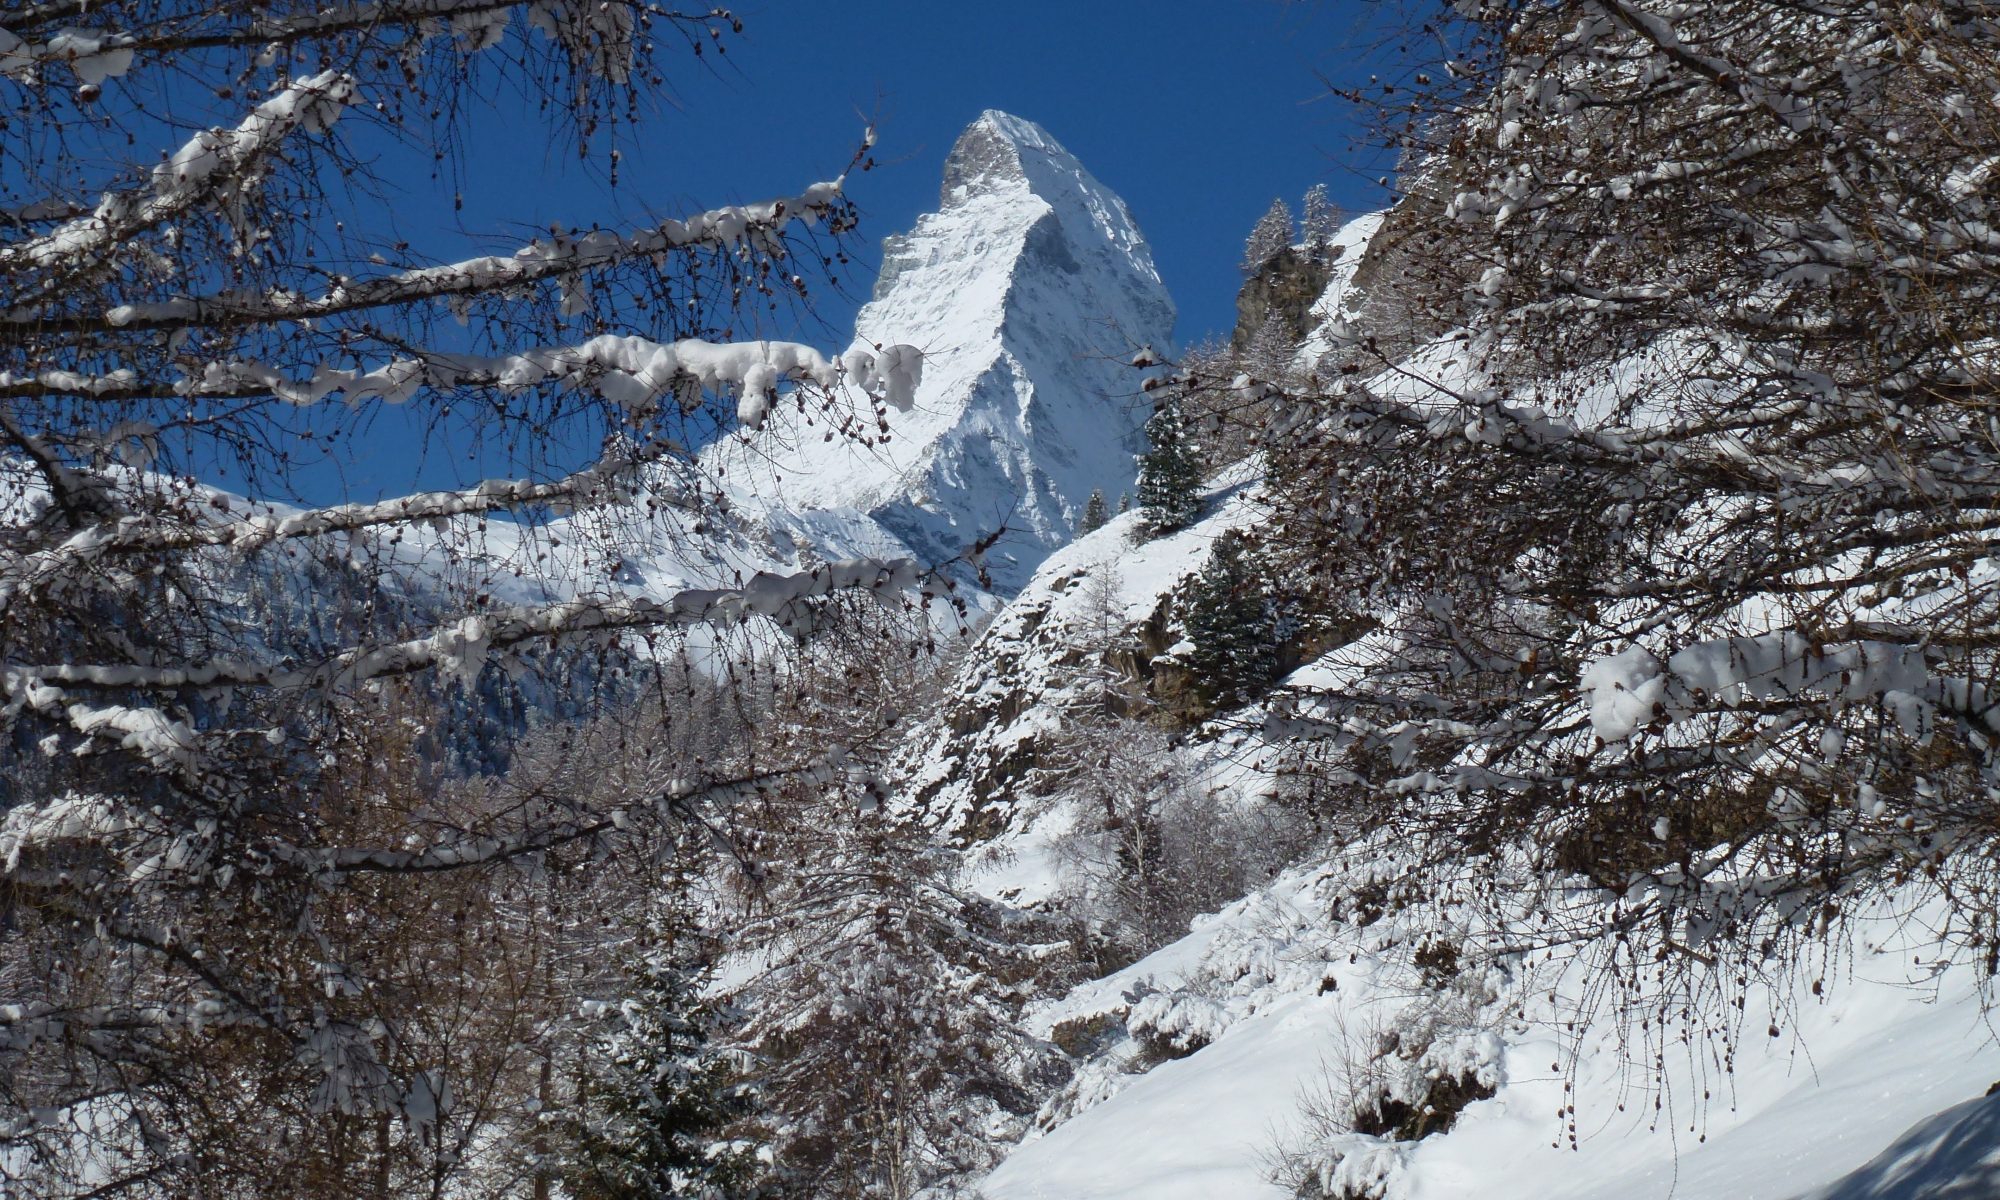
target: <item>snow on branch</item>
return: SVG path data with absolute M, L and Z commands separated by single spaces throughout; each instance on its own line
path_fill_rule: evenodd
M 557 380 L 581 383 L 634 412 L 648 411 L 662 400 L 730 389 L 737 394 L 737 417 L 745 428 L 761 428 L 783 380 L 830 388 L 850 383 L 901 412 L 911 408 L 922 371 L 922 352 L 904 345 L 846 351 L 837 361 L 804 344 L 778 341 L 720 344 L 688 339 L 673 343 L 607 335 L 576 345 L 487 358 L 458 355 L 399 359 L 369 371 L 319 370 L 307 384 L 288 382 L 271 367 L 242 363 L 214 365 L 200 382 L 176 394 L 208 397 L 270 395 L 304 405 L 339 392 L 352 402 L 374 395 L 401 402 L 423 386 L 444 389 L 488 386 L 509 394 Z M 224 502 L 216 518 L 196 522 L 164 521 L 154 514 L 124 514 L 84 526 L 56 544 L 16 556 L 0 553 L 0 610 L 86 565 L 118 553 L 159 553 L 219 545 L 244 554 L 280 541 L 551 503 L 581 504 L 617 498 L 619 484 L 640 467 L 677 448 L 664 440 L 626 454 L 615 454 L 557 481 L 489 480 L 462 490 L 426 492 L 377 502 L 338 505 L 282 515 L 252 511 L 239 517 Z M 49 388 L 111 399 L 140 388 L 133 373 L 121 370 L 99 378 L 52 371 L 21 377 L 0 373 L 0 396 L 14 387 Z M 86 486 L 28 436 L 11 429 L 0 412 L 0 428 L 35 455 L 45 474 L 53 472 L 64 493 L 81 492 Z M 683 503 L 679 495 L 659 495 L 667 504 Z
M 421 389 L 491 388 L 510 395 L 552 382 L 581 383 L 613 402 L 634 411 L 648 411 L 664 399 L 732 390 L 738 394 L 738 421 L 752 429 L 761 427 L 780 381 L 808 382 L 829 389 L 850 381 L 902 412 L 910 409 L 921 374 L 921 352 L 910 346 L 890 346 L 875 352 L 855 348 L 834 361 L 810 345 L 773 339 L 720 344 L 690 338 L 666 344 L 635 336 L 602 335 L 582 343 L 497 356 L 438 354 L 397 358 L 374 369 L 319 368 L 308 381 L 290 381 L 273 367 L 253 362 L 209 363 L 201 376 L 177 384 L 175 394 L 193 396 L 271 395 L 294 404 L 310 405 L 338 392 L 351 403 L 374 397 L 400 404 Z M 109 386 L 94 394 L 116 394 Z
M 261 294 L 236 292 L 112 306 L 100 317 L 45 317 L 17 309 L 0 320 L 0 328 L 8 325 L 87 329 L 160 329 L 240 325 L 271 321 L 306 321 L 350 312 L 452 296 L 497 292 L 551 280 L 567 280 L 582 273 L 683 249 L 725 249 L 747 242 L 776 250 L 780 233 L 795 219 L 811 225 L 833 212 L 841 201 L 844 178 L 814 184 L 798 194 L 754 204 L 727 206 L 629 233 L 603 230 L 535 239 L 509 255 L 482 256 L 359 280 L 339 280 L 316 297 L 281 289 Z
M 1579 688 L 1589 694 L 1592 730 L 1608 743 L 1628 740 L 1636 730 L 1661 718 L 1670 724 L 1715 702 L 1729 708 L 1758 701 L 1799 699 L 1813 692 L 1837 701 L 1880 703 L 1908 736 L 1927 741 L 1940 708 L 1976 721 L 1990 732 L 2000 732 L 2000 707 L 1981 684 L 1934 675 L 1922 646 L 1869 640 L 1843 645 L 1821 645 L 1794 629 L 1695 642 L 1663 658 L 1639 646 L 1592 662 L 1579 677 Z
M 190 210 L 201 200 L 241 182 L 251 169 L 296 131 L 325 132 L 355 98 L 356 86 L 353 76 L 329 70 L 289 83 L 276 95 L 260 104 L 233 129 L 210 129 L 198 133 L 152 170 L 150 191 L 107 192 L 89 215 L 74 219 L 45 234 L 0 247 L 0 273 L 57 267 L 72 270 L 79 261 L 111 253 L 136 234 Z M 25 314 L 18 308 L 9 315 L 9 323 L 20 323 L 32 310 Z
M 196 524 L 162 522 L 153 514 L 128 514 L 78 530 L 58 544 L 10 559 L 0 554 L 0 609 L 90 564 L 116 553 L 164 553 L 215 546 L 245 554 L 282 541 L 353 532 L 385 525 L 432 521 L 558 502 L 576 505 L 619 498 L 618 486 L 638 468 L 674 450 L 672 443 L 656 441 L 637 453 L 610 456 L 556 481 L 488 480 L 465 489 L 425 492 L 374 502 L 344 504 L 281 514 L 274 508 L 240 514 L 226 502 L 194 509 L 195 514 L 215 518 Z M 679 494 L 654 491 L 651 499 L 673 506 L 686 502 Z
M 60 62 L 69 65 L 81 82 L 87 85 L 101 84 L 104 80 L 126 74 L 133 64 L 135 39 L 127 35 L 65 27 L 42 43 L 30 43 L 0 26 L 0 76 L 26 85 L 38 80 L 40 67 L 48 63 Z

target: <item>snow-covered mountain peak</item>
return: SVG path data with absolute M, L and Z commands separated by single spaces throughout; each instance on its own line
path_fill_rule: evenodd
M 1133 486 L 1142 419 L 1138 373 L 1125 364 L 1139 345 L 1169 345 L 1175 312 L 1143 237 L 1123 202 L 1038 124 L 989 109 L 964 130 L 944 164 L 940 210 L 921 217 L 909 233 L 884 239 L 882 272 L 856 323 L 859 343 L 909 343 L 923 350 L 925 364 L 914 411 L 893 418 L 887 441 L 808 440 L 794 447 L 733 447 L 731 477 L 746 481 L 745 509 L 761 506 L 748 492 L 776 493 L 783 512 L 859 510 L 925 562 L 945 563 L 1004 526 L 1007 532 L 983 562 L 994 591 L 1018 591 L 1047 552 L 1066 542 L 1093 489 L 1113 500 Z
M 965 129 L 946 158 L 940 194 L 940 210 L 948 210 L 991 196 L 1027 193 L 1040 198 L 1053 209 L 1087 213 L 1107 243 L 1156 278 L 1148 245 L 1122 200 L 1100 182 L 1039 124 L 990 108 Z

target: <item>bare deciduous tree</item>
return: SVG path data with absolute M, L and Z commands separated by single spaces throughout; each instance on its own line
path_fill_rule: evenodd
M 1346 682 L 1303 701 L 1329 787 L 1413 854 L 1406 896 L 1482 895 L 1509 862 L 1548 885 L 1549 941 L 1600 941 L 1622 981 L 1661 971 L 1710 1001 L 1823 932 L 1867 892 L 1927 879 L 1950 898 L 1957 940 L 1994 962 L 1998 627 L 1993 550 L 2000 472 L 1992 409 L 2000 248 L 1992 239 L 2000 113 L 1965 99 L 2000 87 L 2000 34 L 1987 13 L 1956 4 L 1791 6 L 1752 0 L 1679 8 L 1636 0 L 1578 0 L 1555 5 L 1462 5 L 1461 57 L 1420 98 L 1406 137 L 1424 151 L 1374 253 L 1406 266 L 1395 310 L 1376 305 L 1275 457 L 1273 538 L 1356 639 L 1338 659 Z M 1602 888 L 1596 905 L 1571 904 L 1577 879 Z
M 111 0 L 12 6 L 0 22 L 0 696 L 8 793 L 0 840 L 7 913 L 0 937 L 0 1169 L 25 1193 L 243 1191 L 201 1154 L 204 1138 L 228 1139 L 236 1098 L 310 1077 L 306 1107 L 354 1124 L 349 1171 L 394 1157 L 367 1144 L 393 1115 L 444 1160 L 467 1149 L 449 1133 L 438 1060 L 451 1045 L 523 1045 L 519 1031 L 436 1025 L 414 966 L 454 952 L 439 907 L 509 871 L 542 872 L 647 822 L 674 821 L 745 780 L 694 767 L 610 798 L 541 797 L 472 809 L 388 806 L 362 821 L 326 792 L 356 718 L 406 683 L 430 704 L 474 710 L 521 665 L 577 663 L 570 649 L 751 618 L 806 628 L 819 597 L 851 587 L 892 599 L 919 581 L 911 563 L 852 562 L 660 598 L 618 589 L 573 510 L 633 505 L 663 537 L 699 541 L 719 490 L 693 449 L 719 429 L 775 437 L 787 409 L 843 430 L 868 428 L 910 397 L 921 365 L 914 349 L 894 345 L 830 355 L 793 342 L 728 340 L 803 294 L 855 219 L 838 179 L 776 199 L 610 229 L 552 230 L 485 255 L 432 257 L 384 232 L 410 180 L 373 171 L 399 154 L 448 160 L 459 139 L 496 134 L 478 121 L 494 74 L 542 105 L 554 131 L 616 166 L 616 134 L 664 82 L 671 48 L 713 54 L 736 25 L 726 11 L 683 13 L 641 1 L 376 0 L 362 5 Z M 417 406 L 439 431 L 500 448 L 521 474 L 472 486 L 301 509 L 247 501 L 196 482 L 220 466 L 281 495 L 304 464 L 362 454 L 369 414 L 391 403 Z M 601 448 L 573 457 L 547 448 L 581 441 Z

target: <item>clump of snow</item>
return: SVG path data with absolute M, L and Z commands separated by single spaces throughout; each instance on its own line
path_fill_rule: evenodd
M 1818 644 L 1793 629 L 1708 640 L 1690 644 L 1662 661 L 1652 652 L 1637 646 L 1592 662 L 1581 674 L 1579 686 L 1590 693 L 1593 731 L 1607 742 L 1625 741 L 1640 727 L 1658 719 L 1670 722 L 1704 696 L 1730 706 L 1815 692 L 1837 700 L 1882 702 L 1913 735 L 1927 728 L 1940 704 L 1971 712 L 1985 709 L 1984 689 L 1965 686 L 1964 681 L 1934 679 L 1920 648 L 1894 643 L 1867 641 L 1830 645 Z
M 1591 695 L 1590 716 L 1594 732 L 1607 742 L 1626 740 L 1638 728 L 1653 721 L 1666 687 L 1656 658 L 1644 648 L 1635 647 L 1595 662 L 1581 674 L 1579 685 Z

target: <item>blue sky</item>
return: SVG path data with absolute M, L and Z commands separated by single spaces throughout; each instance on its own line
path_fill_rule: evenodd
M 859 262 L 836 289 L 819 288 L 808 327 L 762 331 L 837 347 L 873 282 L 878 242 L 935 206 L 942 161 L 960 130 L 986 108 L 1000 108 L 1043 124 L 1132 207 L 1179 308 L 1181 342 L 1230 328 L 1243 239 L 1275 195 L 1293 204 L 1316 182 L 1353 211 L 1381 206 L 1386 159 L 1366 144 L 1359 115 L 1325 86 L 1364 79 L 1395 11 L 1376 0 L 1094 0 L 976 4 L 878 0 L 809 4 L 749 0 L 734 9 L 746 27 L 721 57 L 666 48 L 667 101 L 633 133 L 621 135 L 620 184 L 608 186 L 601 160 L 588 164 L 504 89 L 468 120 L 462 159 L 465 210 L 452 213 L 453 182 L 429 179 L 428 157 L 384 160 L 407 193 L 393 198 L 395 232 L 441 258 L 503 247 L 550 224 L 626 226 L 654 217 L 789 193 L 843 169 L 868 124 L 878 130 L 878 168 L 851 180 L 849 193 L 863 208 Z M 423 432 L 399 412 L 378 412 L 348 463 L 307 470 L 294 483 L 303 497 L 322 502 L 467 482 L 483 473 L 512 470 L 504 455 L 458 446 L 450 431 Z
M 682 57 L 669 84 L 674 102 L 626 152 L 616 193 L 570 159 L 478 143 L 470 160 L 467 226 L 586 221 L 653 210 L 672 212 L 779 194 L 839 171 L 869 122 L 878 127 L 880 167 L 854 180 L 850 193 L 864 208 L 863 242 L 867 251 L 935 204 L 941 162 L 958 132 L 984 108 L 1000 108 L 1043 124 L 1132 207 L 1180 308 L 1182 340 L 1231 324 L 1241 242 L 1274 195 L 1292 202 L 1317 181 L 1352 209 L 1380 206 L 1382 158 L 1355 143 L 1360 130 L 1352 107 L 1327 95 L 1320 75 L 1348 81 L 1366 55 L 1378 6 L 1360 3 L 1285 3 L 1281 0 L 1099 0 L 978 4 L 874 2 L 736 5 L 746 29 L 711 71 Z M 827 323 L 845 333 L 854 297 L 822 297 Z

